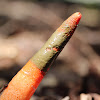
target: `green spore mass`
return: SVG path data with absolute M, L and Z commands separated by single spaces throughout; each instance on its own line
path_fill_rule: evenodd
M 70 17 L 69 18 L 69 19 L 64 22 L 63 23 L 52 35 L 44 45 L 31 59 L 31 60 L 41 71 L 46 72 L 47 72 L 48 69 L 52 63 L 56 58 L 62 50 L 71 37 L 75 30 L 80 19 L 81 18 L 79 13 L 77 13 L 75 14 Z
M 36 53 L 32 59 L 31 59 L 34 64 L 41 70 L 45 72 L 46 72 L 48 68 L 52 63 L 55 58 L 56 60 L 56 58 L 58 55 L 62 50 L 66 44 L 67 42 L 70 38 L 72 34 L 71 32 L 74 32 L 70 30 L 73 30 L 69 28 L 67 24 L 67 27 L 62 27 L 62 30 L 64 30 L 59 32 L 57 29 L 53 34 L 48 40 L 42 48 Z M 56 51 L 52 48 L 56 48 L 59 50 L 57 51 Z M 74 29 L 76 27 L 75 25 Z

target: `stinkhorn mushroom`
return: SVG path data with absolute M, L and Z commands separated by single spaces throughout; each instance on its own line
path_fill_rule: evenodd
M 9 83 L 5 90 L 3 92 L 0 98 L 0 100 L 29 100 L 34 93 L 44 76 L 49 69 L 49 68 L 54 60 L 55 60 L 64 47 L 71 37 L 75 30 L 81 18 L 81 14 L 78 12 L 77 12 L 72 15 L 66 20 L 63 23 L 52 35 L 40 50 L 30 59 L 27 63 L 13 78 Z

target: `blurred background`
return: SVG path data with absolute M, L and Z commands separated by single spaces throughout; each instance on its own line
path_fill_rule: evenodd
M 0 88 L 2 89 L 12 78 L 26 63 L 43 45 L 51 35 L 62 23 L 65 20 L 72 14 L 76 12 L 81 12 L 82 16 L 82 18 L 77 29 L 75 33 L 57 59 L 51 67 L 51 68 L 47 74 L 44 78 L 34 95 L 32 96 L 31 100 L 100 100 L 100 64 L 100 0 L 0 0 Z

